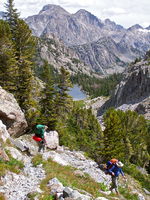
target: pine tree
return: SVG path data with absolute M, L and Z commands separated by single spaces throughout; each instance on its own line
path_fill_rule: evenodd
M 42 123 L 46 124 L 51 130 L 54 130 L 56 126 L 57 119 L 55 109 L 55 100 L 56 92 L 54 88 L 54 83 L 52 79 L 51 71 L 50 70 L 50 66 L 47 61 L 44 61 L 42 77 L 45 83 L 44 88 L 42 92 L 42 97 L 40 102 L 41 110 L 41 115 L 40 119 Z
M 32 91 L 35 90 L 33 87 L 34 76 L 33 71 L 33 65 L 34 65 L 33 61 L 33 57 L 35 50 L 36 39 L 32 36 L 32 33 L 25 21 L 19 18 L 19 14 L 17 13 L 17 9 L 14 8 L 14 1 L 12 0 L 8 0 L 7 5 L 6 3 L 7 13 L 7 20 L 10 26 L 12 35 L 12 40 L 14 44 L 16 61 L 17 61 L 18 72 L 17 83 L 17 93 L 16 95 L 18 103 L 25 113 L 27 120 L 31 122 L 33 118 L 33 116 L 36 112 L 36 109 L 37 103 L 34 99 Z
M 143 116 L 138 115 L 137 113 L 132 111 L 128 111 L 124 112 L 119 110 L 109 109 L 106 113 L 104 117 L 104 120 L 106 128 L 104 131 L 104 147 L 102 152 L 104 156 L 106 159 L 110 159 L 111 157 L 115 157 L 125 162 L 129 162 L 143 166 L 141 167 L 148 165 L 149 160 L 150 156 L 148 150 L 147 140 L 148 136 L 148 129 L 146 121 Z
M 5 5 L 7 11 L 5 15 L 7 22 L 9 23 L 12 35 L 12 39 L 15 40 L 15 37 L 16 25 L 19 18 L 19 13 L 18 13 L 16 8 L 15 10 L 14 4 L 14 0 L 7 0 L 7 3 Z
M 18 72 L 17 65 L 15 57 L 15 52 L 13 44 L 11 40 L 12 35 L 11 34 L 10 28 L 8 23 L 2 20 L 0 20 L 0 85 L 5 89 L 10 92 L 15 94 L 17 90 L 16 83 L 17 85 L 17 78 Z
M 104 117 L 104 122 L 106 129 L 105 127 L 104 134 L 104 146 L 103 153 L 106 158 L 106 159 L 110 159 L 112 157 L 118 157 L 116 158 L 120 159 L 124 158 L 124 150 L 122 134 L 122 127 L 121 120 L 117 113 L 114 109 L 109 109 L 106 113 Z
M 58 117 L 64 117 L 65 115 L 65 113 L 69 112 L 71 104 L 72 99 L 68 94 L 69 88 L 72 87 L 70 79 L 70 75 L 69 72 L 64 69 L 64 67 L 61 67 L 60 71 L 60 75 L 59 82 L 57 86 L 57 90 L 58 90 L 56 98 L 56 113 Z

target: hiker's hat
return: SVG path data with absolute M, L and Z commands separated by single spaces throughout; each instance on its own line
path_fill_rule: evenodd
M 119 167 L 123 167 L 125 165 L 120 161 L 115 164 Z

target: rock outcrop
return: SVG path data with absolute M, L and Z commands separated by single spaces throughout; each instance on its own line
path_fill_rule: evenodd
M 16 100 L 13 95 L 7 92 L 3 89 L 0 86 L 0 119 L 6 127 L 7 130 L 9 134 L 15 136 L 19 136 L 23 134 L 25 129 L 26 129 L 27 125 L 27 123 L 24 114 L 20 108 Z
M 6 141 L 10 136 L 7 130 L 5 125 L 3 124 L 1 120 L 0 121 L 0 137 L 2 141 L 2 142 L 6 142 Z
M 38 49 L 37 62 L 40 67 L 41 63 L 41 58 L 45 60 L 47 60 L 50 65 L 53 65 L 54 68 L 59 71 L 62 66 L 72 74 L 82 73 L 90 75 L 91 70 L 89 66 L 84 64 L 84 62 L 82 62 L 77 54 L 77 53 L 68 47 L 65 46 L 62 40 L 58 39 L 57 37 L 52 34 L 48 33 L 50 34 L 47 34 L 38 41 Z
M 52 149 L 57 149 L 59 145 L 59 141 L 58 132 L 56 131 L 49 131 L 51 132 L 47 132 L 45 135 L 45 137 L 47 144 L 47 148 Z
M 100 115 L 109 107 L 114 107 L 123 110 L 134 110 L 138 112 L 139 114 L 143 114 L 148 119 L 150 119 L 150 66 L 149 61 L 145 61 L 143 60 L 131 66 L 125 71 L 123 80 L 117 86 L 115 91 L 111 98 L 99 109 L 98 115 Z

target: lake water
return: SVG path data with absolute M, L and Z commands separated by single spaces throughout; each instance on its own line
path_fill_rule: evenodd
M 78 85 L 74 85 L 74 87 L 70 89 L 69 94 L 71 97 L 72 95 L 73 100 L 82 100 L 86 98 L 88 96 L 83 92 L 82 92 L 80 87 Z

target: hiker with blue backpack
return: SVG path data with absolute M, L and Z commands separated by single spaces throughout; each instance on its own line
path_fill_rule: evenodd
M 119 161 L 117 162 L 111 166 L 112 167 L 108 169 L 108 174 L 110 174 L 112 179 L 112 185 L 110 189 L 112 192 L 113 188 L 114 190 L 115 188 L 116 194 L 119 194 L 118 187 L 118 179 L 120 174 L 122 175 L 125 180 L 126 180 L 125 176 L 122 170 L 123 164 L 121 161 Z
M 34 134 L 33 138 L 37 143 L 39 147 L 38 150 L 38 152 L 41 152 L 42 149 L 44 153 L 46 142 L 44 134 L 45 136 L 45 132 L 48 128 L 48 127 L 44 125 L 39 124 L 35 126 L 35 131 L 34 129 L 35 136 Z

